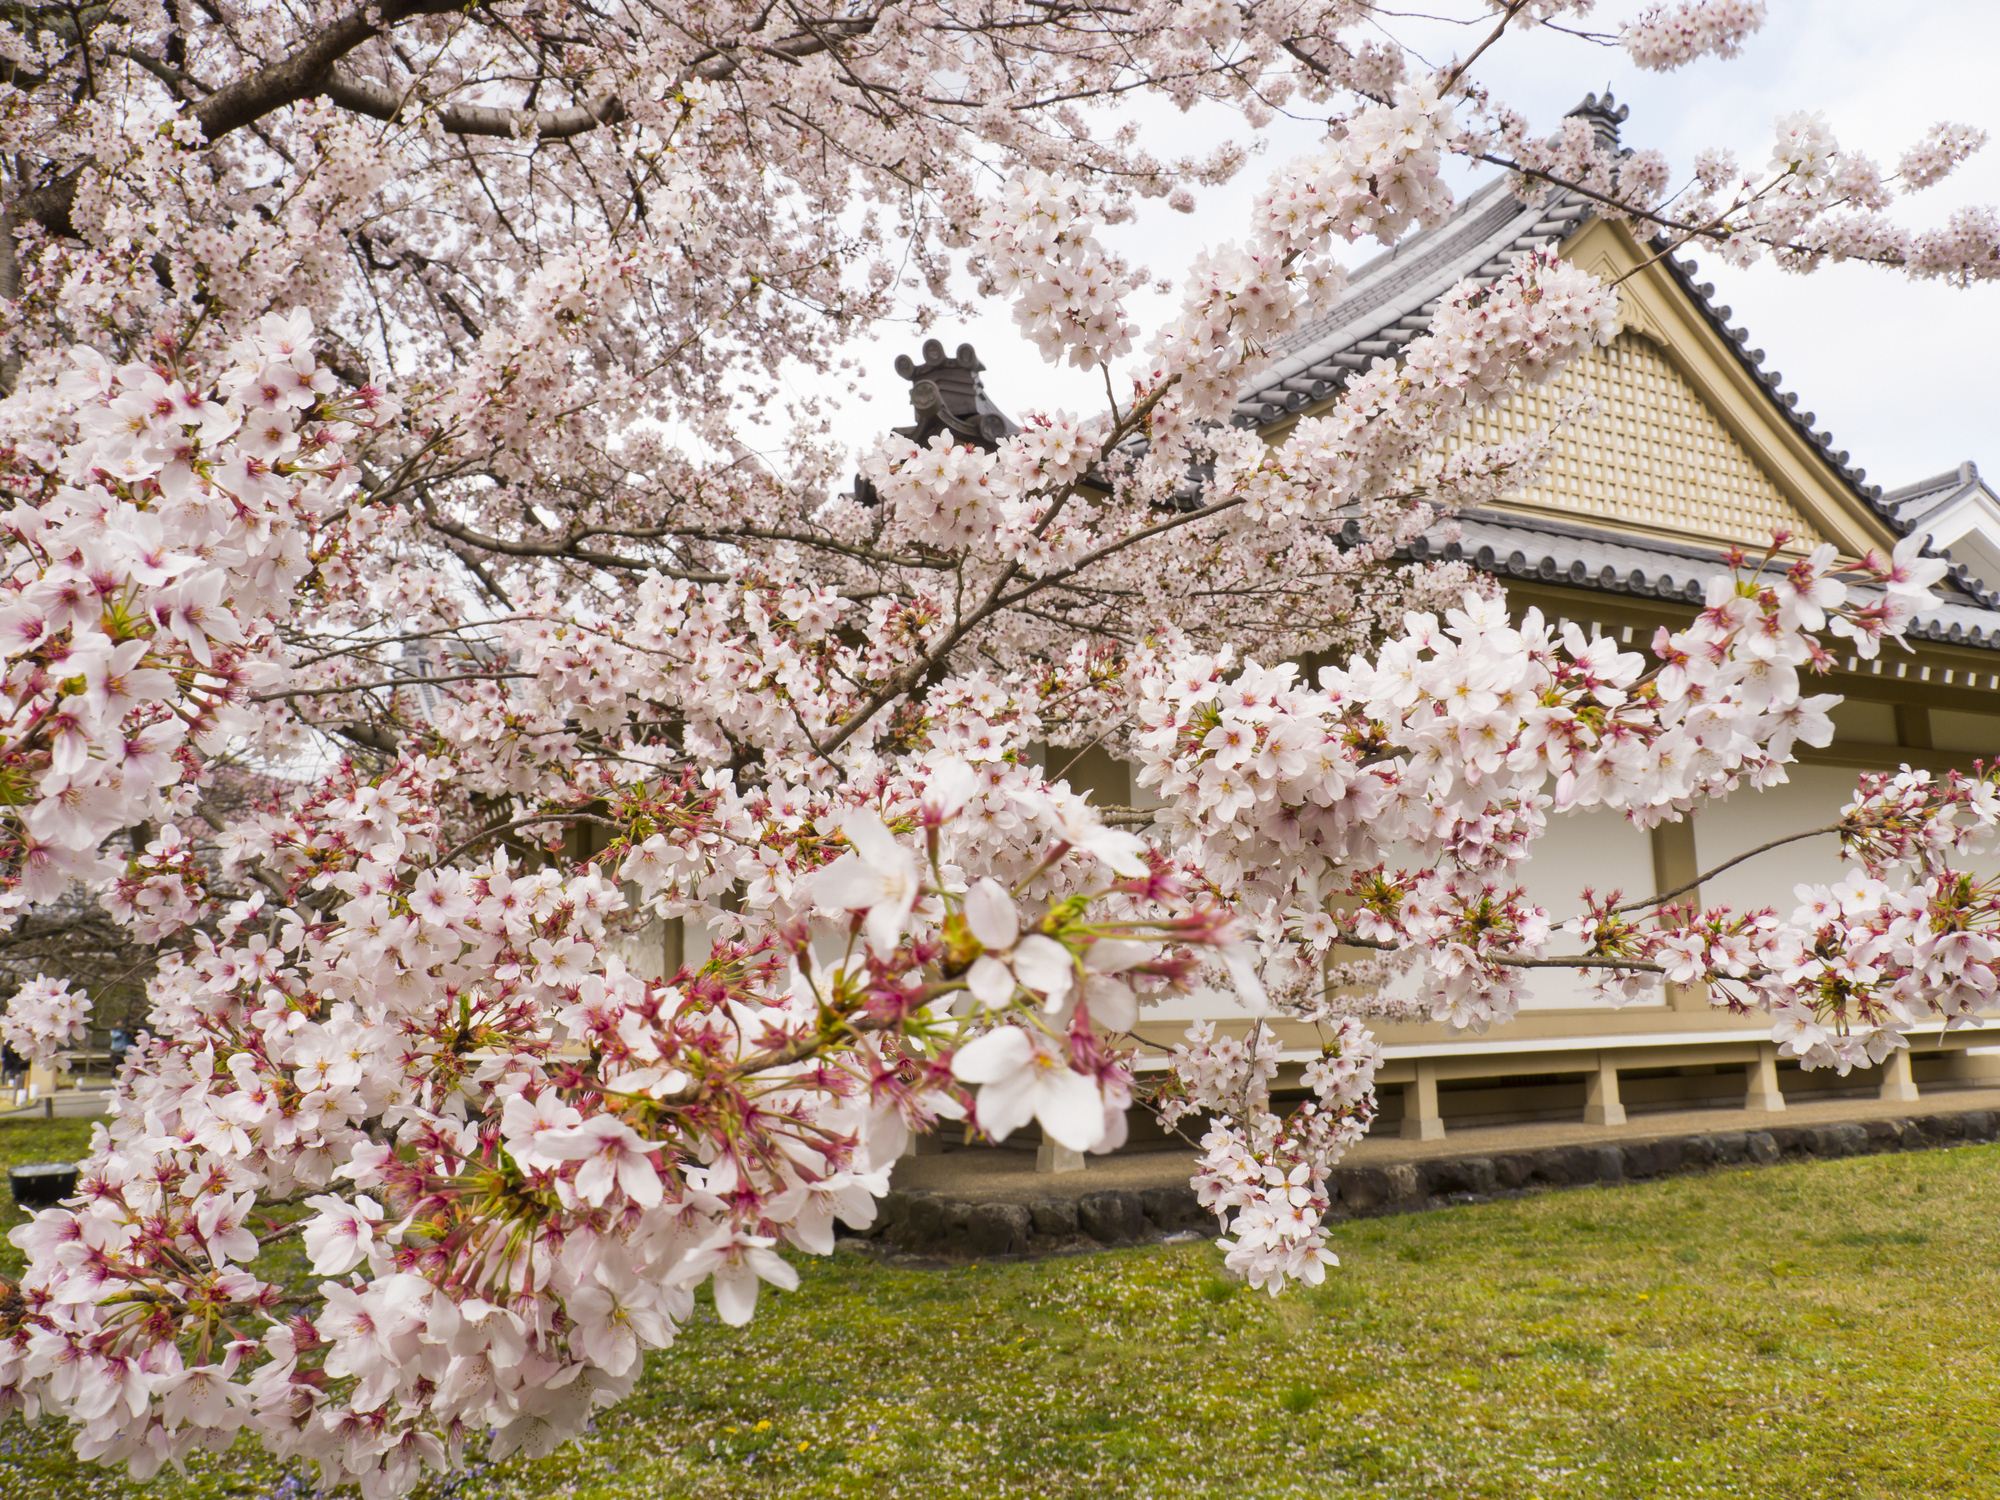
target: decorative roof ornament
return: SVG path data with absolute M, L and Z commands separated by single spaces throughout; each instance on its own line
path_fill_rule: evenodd
M 1580 104 L 1568 112 L 1570 117 L 1581 118 L 1588 122 L 1600 145 L 1616 148 L 1620 145 L 1620 127 L 1630 114 L 1630 106 L 1618 104 L 1608 84 L 1601 98 L 1595 93 L 1587 94 Z
M 949 432 L 960 441 L 990 452 L 1021 429 L 988 398 L 980 377 L 985 367 L 969 342 L 960 344 L 954 354 L 947 355 L 941 342 L 934 338 L 924 341 L 921 364 L 899 355 L 894 363 L 897 373 L 911 382 L 911 402 L 917 418 L 915 424 L 895 429 L 922 447 L 940 432 Z
M 922 448 L 940 433 L 949 433 L 953 442 L 991 451 L 1021 429 L 987 396 L 981 376 L 985 368 L 971 343 L 963 342 L 949 355 L 940 340 L 931 337 L 923 342 L 921 364 L 904 354 L 897 357 L 894 367 L 899 375 L 911 382 L 910 398 L 916 421 L 892 429 Z M 856 477 L 854 495 L 861 504 L 877 504 L 879 494 L 865 478 Z

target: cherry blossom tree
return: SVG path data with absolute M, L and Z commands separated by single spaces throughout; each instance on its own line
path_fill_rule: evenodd
M 1349 252 L 1443 220 L 1453 156 L 1582 193 L 1647 236 L 1804 270 L 1842 258 L 1954 281 L 1994 276 L 2000 229 L 1984 210 L 1917 233 L 1893 213 L 1980 144 L 1944 124 L 1887 168 L 1840 144 L 1817 116 L 1783 120 L 1762 168 L 1709 152 L 1685 180 L 1567 120 L 1547 134 L 1477 83 L 1492 47 L 1621 48 L 1648 69 L 1733 53 L 1764 15 L 1744 0 L 1664 2 L 1609 30 L 1578 0 L 1471 5 L 1459 58 L 1427 66 L 1354 0 L 1100 6 L 1070 0 L 660 4 L 27 2 L 0 29 L 0 483 L 5 483 L 0 912 L 25 925 L 85 893 L 151 957 L 147 1016 L 73 1200 L 14 1231 L 30 1269 L 0 1296 L 0 1406 L 73 1423 L 78 1454 L 142 1474 L 243 1434 L 379 1496 L 456 1462 L 468 1433 L 544 1452 L 624 1395 L 707 1289 L 732 1325 L 847 1224 L 865 1225 L 910 1134 L 936 1125 L 1113 1150 L 1140 1099 L 1203 1140 L 1197 1188 L 1218 1213 L 1228 1264 L 1262 1287 L 1325 1275 L 1327 1171 L 1373 1117 L 1371 1018 L 1404 1010 L 1388 981 L 1413 974 L 1424 1012 L 1459 1027 L 1504 1022 L 1535 967 L 1590 969 L 1615 997 L 1671 980 L 1768 1013 L 1787 1050 L 1812 1067 L 1879 1061 L 1919 1017 L 1965 1017 L 1995 994 L 1997 891 L 1968 870 L 2000 824 L 1995 777 L 1865 777 L 1836 827 L 1851 875 L 1790 910 L 1689 909 L 1671 892 L 1550 913 L 1523 895 L 1522 868 L 1552 818 L 1600 808 L 1649 824 L 1784 777 L 1797 745 L 1827 742 L 1831 650 L 1890 650 L 1942 568 L 1912 545 L 1856 561 L 1773 546 L 1642 654 L 1509 609 L 1490 579 L 1406 558 L 1409 543 L 1531 475 L 1548 437 L 1470 443 L 1467 419 L 1562 370 L 1617 329 L 1617 290 L 1546 252 L 1445 300 L 1427 333 L 1273 443 L 1228 418 L 1264 348 L 1339 293 Z M 1034 412 L 991 449 L 849 433 L 807 402 L 775 460 L 745 443 L 790 368 L 837 372 L 849 343 L 912 297 L 941 317 L 975 297 L 1003 298 L 1046 357 L 1105 374 L 1101 412 Z M 1164 327 L 1138 328 L 1131 295 L 1147 282 L 1097 231 L 1231 175 L 1279 108 L 1327 120 L 1321 149 L 1273 170 L 1251 220 L 1194 264 Z M 1195 1027 L 1145 1088 L 1131 1031 L 1150 1002 L 1196 986 L 1236 997 L 1244 1025 Z M 1137 92 L 1230 115 L 1240 128 L 1200 158 L 1158 159 L 1119 104 Z M 14 996 L 4 1034 L 41 1056 L 75 1044 L 89 997 L 55 977 Z M 1159 810 L 1093 805 L 1042 748 L 1094 745 L 1131 759 Z M 1319 1026 L 1299 1105 L 1278 1104 L 1275 1016 Z M 662 973 L 640 956 L 665 922 L 710 934 L 707 956 Z

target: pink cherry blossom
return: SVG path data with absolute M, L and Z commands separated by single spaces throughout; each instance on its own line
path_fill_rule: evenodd
M 1350 264 L 1449 218 L 1466 167 L 1740 264 L 1852 261 L 1957 283 L 2000 276 L 2000 215 L 1972 205 L 1905 228 L 1902 199 L 1948 177 L 1982 137 L 1945 123 L 1883 165 L 1808 108 L 1737 150 L 1621 153 L 1587 117 L 1533 122 L 1490 88 L 1489 54 L 1587 45 L 1573 5 L 1471 17 L 1488 44 L 1444 70 L 1386 40 L 1366 8 L 1318 3 L 1082 8 L 855 3 L 830 27 L 725 5 L 566 10 L 561 58 L 524 54 L 511 12 L 379 6 L 335 27 L 314 6 L 95 7 L 87 28 L 39 28 L 11 82 L 0 372 L 1 925 L 108 918 L 133 952 L 146 1015 L 73 1199 L 12 1231 L 28 1265 L 0 1303 L 0 1403 L 70 1423 L 79 1456 L 145 1476 L 240 1434 L 369 1496 L 402 1494 L 460 1462 L 463 1434 L 542 1454 L 581 1431 L 691 1319 L 702 1282 L 731 1326 L 874 1211 L 906 1142 L 938 1124 L 1112 1151 L 1140 1102 L 1202 1142 L 1194 1181 L 1231 1272 L 1273 1292 L 1336 1265 L 1328 1173 L 1374 1121 L 1378 1018 L 1502 1026 L 1539 965 L 1580 967 L 1616 1002 L 1667 979 L 1765 1017 L 1803 1067 L 1874 1067 L 1920 1026 L 1963 1026 L 2000 997 L 2000 772 L 1870 774 L 1832 827 L 1848 876 L 1751 909 L 1603 896 L 1531 901 L 1525 870 L 1557 819 L 1593 812 L 1652 826 L 1784 781 L 1800 750 L 1831 740 L 1835 652 L 1879 655 L 1929 610 L 1944 564 L 1912 540 L 1855 563 L 1784 540 L 1715 574 L 1704 602 L 1641 649 L 1517 607 L 1463 563 L 1410 561 L 1462 511 L 1513 495 L 1553 449 L 1551 429 L 1475 442 L 1494 409 L 1557 380 L 1621 329 L 1620 291 L 1542 245 L 1437 299 L 1423 334 L 1313 391 L 1289 427 L 1242 426 L 1238 402 L 1279 344 L 1339 307 Z M 788 398 L 893 320 L 940 327 L 976 296 L 1049 358 L 1103 375 L 1093 410 L 925 408 L 915 430 Z M 1274 109 L 1330 122 L 1309 153 L 1260 165 L 1245 208 L 1173 284 L 1118 253 L 1109 234 L 1155 196 L 1184 211 L 1243 167 Z M 1614 38 L 1651 70 L 1735 55 L 1765 16 L 1751 0 L 1660 0 Z M 18 990 L 0 1036 L 50 1065 L 87 1040 L 91 997 L 57 973 Z M 1134 1068 L 1139 1019 L 1171 996 L 1203 1007 L 1159 1075 Z M 1186 153 L 1117 113 L 1136 94 L 1214 124 Z M 1141 795 L 1085 796 L 1087 754 L 1131 765 Z M 1281 1097 L 1278 1028 L 1318 1039 Z M 277 1278 L 296 1236 L 312 1273 Z
M 978 1119 L 982 1129 L 999 1141 L 1033 1119 L 1055 1141 L 1073 1150 L 1088 1151 L 1097 1145 L 1104 1133 L 1104 1103 L 1093 1081 L 1074 1071 L 1047 1040 L 1020 1026 L 1000 1026 L 981 1034 L 957 1049 L 952 1060 L 953 1076 L 977 1087 Z

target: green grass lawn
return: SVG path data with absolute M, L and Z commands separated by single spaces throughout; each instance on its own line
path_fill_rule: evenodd
M 2000 1315 L 1994 1227 L 2000 1208 L 2000 1145 L 1759 1169 L 1561 1193 L 1352 1224 L 1338 1233 L 1344 1264 L 1320 1290 L 1273 1300 L 1221 1278 L 1216 1251 L 1202 1243 L 941 1271 L 887 1268 L 854 1253 L 810 1265 L 800 1293 L 766 1298 L 752 1328 L 732 1333 L 705 1312 L 674 1348 L 654 1358 L 637 1396 L 553 1458 L 485 1466 L 433 1494 L 466 1497 L 1062 1496 L 1757 1497 L 2000 1496 Z M 145 1492 L 69 1460 L 56 1427 L 0 1426 L 0 1495 L 61 1497 Z M 163 1479 L 152 1492 L 265 1496 L 286 1483 L 285 1471 L 247 1451 Z M 64 1123 L 0 1126 L 0 1161 L 73 1153 L 85 1132 Z

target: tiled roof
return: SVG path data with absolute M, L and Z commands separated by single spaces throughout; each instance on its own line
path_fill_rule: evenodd
M 1990 509 L 1993 491 L 1983 480 L 1976 465 L 1968 459 L 1947 472 L 1885 493 L 1883 503 L 1895 513 L 1895 523 L 1905 535 L 1917 530 L 1930 530 L 1924 523 L 1932 521 L 1951 506 L 1973 493 L 1987 497 Z M 2000 607 L 2000 595 L 1985 587 L 1969 567 L 1954 562 L 1949 577 L 1956 586 L 1990 606 Z M 1947 542 L 1942 552 L 1948 556 L 1956 542 Z M 1934 543 L 1926 548 L 1937 556 Z
M 1981 479 L 1975 464 L 1966 460 L 1945 473 L 1886 492 L 1884 502 L 1895 509 L 1900 522 L 1906 529 L 1920 520 L 1941 510 L 1970 491 L 1981 487 Z
M 1570 235 L 1585 222 L 1589 210 L 1581 200 L 1554 199 L 1540 206 L 1522 204 L 1505 181 L 1496 181 L 1472 195 L 1449 221 L 1416 235 L 1357 270 L 1340 301 L 1271 350 L 1271 361 L 1253 378 L 1235 409 L 1238 424 L 1265 426 L 1334 395 L 1352 373 L 1366 369 L 1375 358 L 1391 355 L 1428 329 L 1432 315 L 1448 290 L 1467 277 L 1489 278 L 1502 273 L 1519 253 Z
M 1458 539 L 1420 538 L 1409 551 L 1415 560 L 1460 560 L 1495 576 L 1688 604 L 1700 604 L 1710 579 L 1729 575 L 1730 568 L 1720 552 L 1656 540 L 1616 539 L 1593 529 L 1543 519 L 1481 510 L 1466 513 L 1457 523 Z M 1989 595 L 1969 598 L 1947 597 L 1919 613 L 1907 632 L 1915 639 L 2000 651 L 2000 609 Z
M 1424 333 L 1443 297 L 1461 281 L 1497 277 L 1521 253 L 1570 238 L 1593 218 L 1593 202 L 1567 189 L 1552 189 L 1539 204 L 1525 204 L 1502 179 L 1473 194 L 1448 221 L 1414 237 L 1356 270 L 1341 301 L 1273 348 L 1271 361 L 1250 380 L 1235 409 L 1235 421 L 1245 426 L 1266 426 L 1332 397 L 1351 375 Z M 1900 531 L 1893 508 L 1827 431 L 1817 429 L 1815 412 L 1800 409 L 1800 397 L 1783 387 L 1781 374 L 1765 367 L 1765 351 L 1749 347 L 1747 330 L 1731 324 L 1732 308 L 1714 303 L 1715 286 L 1698 280 L 1694 261 L 1666 254 L 1661 262 L 1788 421 L 1827 462 L 1857 499 Z M 1607 95 L 1601 102 L 1592 95 L 1572 113 L 1585 116 L 1612 142 L 1626 111 Z
M 1425 333 L 1442 298 L 1461 281 L 1491 279 L 1523 252 L 1571 238 L 1593 218 L 1594 204 L 1570 190 L 1553 190 L 1538 204 L 1523 203 L 1504 179 L 1475 192 L 1447 222 L 1418 234 L 1355 271 L 1341 300 L 1278 345 L 1235 406 L 1235 422 L 1264 428 L 1333 397 L 1352 375 Z M 1503 513 L 1477 512 L 1463 519 L 1456 543 L 1418 542 L 1414 556 L 1460 558 L 1497 575 L 1684 602 L 1700 601 L 1708 579 L 1727 570 L 1720 553 Z M 1809 442 L 1859 502 L 1904 536 L 1914 520 L 1960 492 L 1956 483 L 1970 467 L 1885 495 L 1816 422 L 1738 325 L 1690 260 L 1663 253 L 1662 264 L 1789 423 Z M 1909 633 L 1917 638 L 2000 650 L 2000 597 L 1987 592 L 1960 566 L 1950 576 L 1961 593 L 1919 616 Z M 1626 111 L 1608 96 L 1587 98 L 1577 111 L 1613 144 Z

